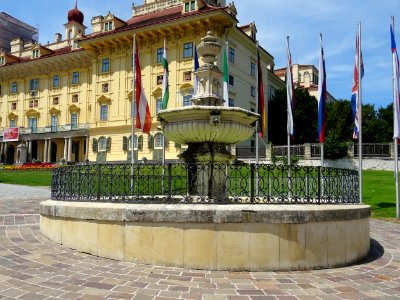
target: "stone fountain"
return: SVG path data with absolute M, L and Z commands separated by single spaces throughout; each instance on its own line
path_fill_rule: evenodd
M 254 203 L 228 204 L 224 200 L 226 196 L 225 168 L 219 167 L 235 158 L 225 148 L 249 138 L 254 134 L 254 124 L 259 116 L 244 109 L 223 106 L 220 83 L 222 74 L 214 63 L 221 48 L 218 40 L 209 32 L 197 48 L 205 63 L 195 73 L 198 78 L 197 93 L 192 97 L 193 106 L 160 111 L 158 116 L 166 137 L 170 140 L 188 145 L 188 149 L 179 157 L 188 164 L 189 194 L 193 200 L 191 204 L 177 202 L 151 203 L 154 198 L 142 195 L 129 201 L 118 203 L 119 194 L 107 195 L 107 202 L 101 202 L 100 197 L 93 199 L 91 188 L 88 194 L 77 195 L 78 177 L 93 176 L 93 169 L 88 166 L 65 166 L 58 169 L 60 178 L 72 174 L 66 189 L 58 187 L 58 180 L 53 180 L 52 192 L 56 196 L 40 204 L 40 228 L 43 235 L 56 242 L 79 251 L 107 258 L 152 264 L 197 269 L 240 271 L 291 271 L 338 267 L 358 262 L 368 255 L 370 246 L 369 225 L 370 207 L 365 205 L 305 204 L 277 204 L 271 205 Z M 95 177 L 100 180 L 86 183 L 95 190 L 108 181 L 98 172 Z M 201 201 L 196 201 L 196 196 L 201 196 Z M 126 170 L 126 164 L 119 169 Z
M 212 199 L 225 197 L 226 184 L 224 171 L 220 168 L 216 168 L 214 164 L 222 164 L 231 162 L 235 157 L 227 151 L 227 146 L 239 143 L 250 138 L 254 133 L 254 126 L 260 115 L 241 108 L 225 106 L 221 91 L 221 79 L 224 75 L 215 64 L 222 47 L 218 38 L 209 31 L 198 46 L 197 50 L 204 63 L 193 73 L 198 79 L 195 93 L 192 98 L 192 106 L 163 110 L 158 115 L 165 137 L 169 140 L 182 144 L 187 144 L 189 148 L 179 156 L 183 161 L 190 164 L 188 181 L 192 183 L 188 193 L 192 195 L 207 196 Z

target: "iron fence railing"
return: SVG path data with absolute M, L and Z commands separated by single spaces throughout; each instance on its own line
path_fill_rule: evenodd
M 239 158 L 255 158 L 256 156 L 256 148 L 254 147 L 237 147 L 236 150 L 236 156 Z M 259 147 L 259 157 L 261 158 L 265 158 L 266 156 L 266 148 L 264 147 Z
M 293 155 L 300 157 L 304 157 L 305 153 L 305 146 L 304 144 L 302 145 L 291 145 L 290 148 L 290 154 Z M 278 157 L 285 156 L 287 156 L 288 148 L 288 147 L 284 145 L 279 145 L 281 146 L 273 146 L 272 149 L 274 155 Z
M 363 143 L 362 146 L 362 156 L 365 157 L 391 157 L 391 145 L 388 143 Z M 354 143 L 353 146 L 354 152 L 354 156 L 358 158 L 358 143 Z
M 358 203 L 358 174 L 355 170 L 321 167 L 251 164 L 209 164 L 159 163 L 141 163 L 132 165 L 128 163 L 104 164 L 90 164 L 65 166 L 53 169 L 51 194 L 53 200 L 109 202 L 146 203 L 214 203 L 261 204 L 278 203 L 282 204 L 313 203 L 323 204 L 336 203 Z

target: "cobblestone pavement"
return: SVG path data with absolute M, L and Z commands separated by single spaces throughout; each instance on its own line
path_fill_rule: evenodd
M 2 183 L 0 186 L 0 299 L 142 299 L 195 299 L 212 300 L 227 299 L 231 300 L 270 299 L 400 299 L 400 224 L 371 220 L 371 257 L 363 263 L 349 267 L 326 270 L 295 272 L 230 272 L 195 270 L 139 264 L 105 259 L 77 252 L 57 244 L 42 236 L 39 229 L 38 205 L 41 197 L 28 200 L 4 196 Z M 43 190 L 39 189 L 38 196 L 43 196 Z

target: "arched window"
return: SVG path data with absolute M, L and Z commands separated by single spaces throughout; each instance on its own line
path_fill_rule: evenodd
M 99 152 L 106 151 L 107 149 L 107 141 L 105 137 L 100 137 L 98 141 L 98 150 Z
M 179 91 L 182 98 L 182 106 L 191 106 L 192 104 L 191 100 L 193 96 L 194 92 L 193 86 L 188 84 L 184 84 L 180 89 Z

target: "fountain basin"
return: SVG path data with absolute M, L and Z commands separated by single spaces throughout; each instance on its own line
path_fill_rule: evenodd
M 219 205 L 139 204 L 72 202 L 47 200 L 40 204 L 40 222 L 41 232 L 47 237 L 56 242 L 79 251 L 113 259 L 152 264 L 199 269 L 240 271 L 270 271 L 303 270 L 338 267 L 348 265 L 361 260 L 369 254 L 370 244 L 369 226 L 370 206 L 357 204 L 345 205 Z
M 241 108 L 235 107 L 209 106 L 191 106 L 172 109 L 162 110 L 158 115 L 162 128 L 167 139 L 182 144 L 213 142 L 229 145 L 238 143 L 248 139 L 254 134 L 254 123 L 258 120 L 259 115 Z

